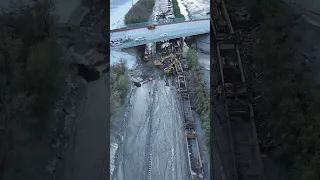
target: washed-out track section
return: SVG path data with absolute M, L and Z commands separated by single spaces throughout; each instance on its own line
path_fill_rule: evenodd
M 178 90 L 181 96 L 182 103 L 184 115 L 184 119 L 186 139 L 187 150 L 188 158 L 188 164 L 190 171 L 190 180 L 203 180 L 203 168 L 198 142 L 197 135 L 195 131 L 195 123 L 194 118 L 191 107 L 190 100 L 187 88 L 186 80 L 185 76 L 184 71 L 180 62 L 178 62 L 175 66 L 175 71 L 177 74 Z
M 219 86 L 223 89 L 219 99 L 217 97 L 214 101 L 215 105 L 222 102 L 224 111 L 223 119 L 220 119 L 220 126 L 224 129 L 222 134 L 229 143 L 229 145 L 226 144 L 222 145 L 218 143 L 221 151 L 225 150 L 230 152 L 227 158 L 226 155 L 221 155 L 221 164 L 226 170 L 225 178 L 216 178 L 216 179 L 239 180 L 264 180 L 263 166 L 260 154 L 254 120 L 254 114 L 252 106 L 249 100 L 249 95 L 245 76 L 242 65 L 241 57 L 239 49 L 239 45 L 241 38 L 241 33 L 235 33 L 233 26 L 229 16 L 226 3 L 222 0 L 215 0 L 212 5 L 212 9 L 213 15 L 211 23 L 213 29 L 214 39 L 216 46 L 216 53 L 214 66 L 215 76 L 217 76 L 215 86 Z M 215 173 L 213 170 L 213 177 L 217 177 Z M 218 119 L 213 119 L 213 121 L 219 121 Z M 213 167 L 212 169 L 217 169 Z M 224 152 L 219 153 L 223 154 Z

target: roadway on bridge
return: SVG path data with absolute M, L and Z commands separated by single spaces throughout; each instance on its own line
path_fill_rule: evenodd
M 184 22 L 182 23 L 171 24 L 156 26 L 155 30 L 150 30 L 145 27 L 141 28 L 127 30 L 115 32 L 111 32 L 110 35 L 110 40 L 116 40 L 122 38 L 126 36 L 130 36 L 134 39 L 138 37 L 145 37 L 147 41 L 141 42 L 129 41 L 118 47 L 119 48 L 123 48 L 136 46 L 144 44 L 151 42 L 156 42 L 164 40 L 195 35 L 201 34 L 210 33 L 210 19 L 206 19 L 204 20 Z M 159 36 L 164 33 L 168 33 L 168 37 L 161 37 Z M 117 47 L 113 47 L 111 48 L 115 48 Z

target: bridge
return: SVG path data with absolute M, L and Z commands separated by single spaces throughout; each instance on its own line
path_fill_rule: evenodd
M 154 30 L 150 30 L 146 27 L 148 26 L 129 28 L 123 28 L 110 30 L 110 40 L 117 40 L 123 38 L 127 36 L 130 36 L 134 39 L 130 41 L 124 42 L 118 46 L 111 46 L 110 49 L 119 49 L 132 47 L 142 45 L 149 43 L 157 42 L 172 39 L 197 35 L 210 33 L 210 18 L 203 18 L 205 19 L 200 19 L 187 21 L 166 23 L 162 24 L 158 24 Z M 137 37 L 145 37 L 146 40 L 142 41 L 137 41 L 133 40 Z M 167 33 L 168 35 L 164 37 L 159 36 L 164 33 Z

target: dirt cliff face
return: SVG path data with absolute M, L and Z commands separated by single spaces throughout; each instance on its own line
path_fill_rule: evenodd
M 107 164 L 105 154 L 108 150 L 108 143 L 109 105 L 108 66 L 105 60 L 105 55 L 96 51 L 98 45 L 88 46 L 88 42 L 81 42 L 81 32 L 68 32 L 67 29 L 58 28 L 51 35 L 61 35 L 66 37 L 54 36 L 54 40 L 58 39 L 57 46 L 61 47 L 62 60 L 66 65 L 66 75 L 61 87 L 61 91 L 50 109 L 50 114 L 48 118 L 42 118 L 41 130 L 36 137 L 28 131 L 19 126 L 13 124 L 19 140 L 12 142 L 9 147 L 0 145 L 11 150 L 7 154 L 6 161 L 1 166 L 0 175 L 2 175 L 2 170 L 6 170 L 4 176 L 0 176 L 0 179 L 50 179 L 55 177 L 62 180 L 66 179 L 70 180 L 75 179 L 106 179 L 108 174 L 103 174 L 104 165 Z M 29 93 L 21 93 L 18 97 L 12 100 L 19 102 L 19 109 L 24 109 L 20 105 L 28 104 L 33 95 Z M 14 111 L 17 122 L 21 122 L 34 124 L 40 120 L 24 116 L 20 111 Z M 48 71 L 56 67 L 46 65 L 50 68 L 44 69 L 40 65 L 39 72 Z M 90 7 L 93 3 L 90 0 L 81 5 L 83 9 L 86 5 Z M 82 19 L 81 15 L 77 14 L 81 10 L 77 9 L 75 15 L 75 19 Z M 44 80 L 41 84 L 54 84 L 49 79 L 46 83 Z M 44 51 L 36 51 L 41 53 L 41 59 L 49 59 L 43 57 Z M 55 61 L 57 65 L 57 60 L 56 56 L 51 55 Z M 0 129 L 0 138 L 2 138 L 2 129 Z M 50 46 L 49 50 L 58 48 Z M 2 117 L 2 109 L 0 109 L 0 117 Z M 6 79 L 1 84 L 6 85 Z M 45 48 L 44 44 L 38 48 Z M 13 50 L 19 52 L 15 46 Z M 59 74 L 55 72 L 54 77 Z M 0 153 L 0 160 L 3 154 Z M 77 73 L 77 68 L 79 71 L 79 76 Z M 78 3 L 74 2 L 71 6 Z M 12 124 L 16 121 L 11 120 Z M 91 82 L 85 82 L 85 79 Z M 54 0 L 53 3 L 59 2 Z M 77 66 L 78 63 L 83 65 Z M 94 9 L 100 8 L 96 6 Z M 65 16 L 69 16 L 69 12 Z M 100 45 L 99 49 L 103 49 Z M 11 57 L 16 59 L 16 56 Z

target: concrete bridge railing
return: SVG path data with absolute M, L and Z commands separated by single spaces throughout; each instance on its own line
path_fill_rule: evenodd
M 132 28 L 143 27 L 148 26 L 153 24 L 157 25 L 162 24 L 178 22 L 182 22 L 185 21 L 185 18 L 177 18 L 173 19 L 167 19 L 164 21 L 152 21 L 139 23 L 124 25 L 120 26 L 114 29 L 128 28 Z M 211 17 L 209 16 L 199 16 L 192 18 L 192 20 L 207 18 Z M 111 30 L 113 30 L 112 28 Z

